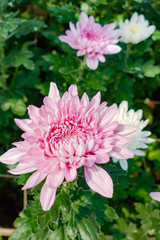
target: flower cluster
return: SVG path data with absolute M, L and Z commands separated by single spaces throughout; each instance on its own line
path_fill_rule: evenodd
M 86 62 L 87 65 L 90 69 L 95 70 L 98 66 L 99 61 L 101 62 L 105 62 L 105 58 L 103 55 L 109 54 L 113 54 L 117 53 L 121 51 L 120 47 L 116 45 L 119 42 L 120 30 L 118 29 L 115 30 L 116 25 L 115 23 L 107 24 L 102 27 L 99 23 L 95 23 L 93 16 L 88 17 L 83 11 L 80 15 L 80 19 L 77 23 L 75 28 L 74 24 L 70 21 L 70 29 L 72 30 L 67 30 L 65 35 L 59 37 L 60 40 L 68 44 L 73 48 L 78 50 L 77 55 L 78 56 L 82 56 L 86 54 L 87 55 Z
M 15 119 L 16 124 L 25 132 L 22 135 L 23 141 L 12 143 L 15 147 L 9 150 L 0 157 L 0 162 L 7 164 L 13 164 L 18 163 L 15 169 L 10 170 L 9 172 L 16 175 L 30 173 L 34 172 L 29 178 L 22 190 L 34 187 L 45 179 L 40 195 L 40 200 L 43 210 L 48 211 L 54 202 L 57 189 L 64 180 L 71 182 L 75 180 L 78 168 L 84 166 L 84 171 L 85 179 L 89 187 L 94 191 L 105 197 L 111 198 L 113 194 L 113 183 L 109 174 L 98 164 L 107 164 L 111 157 L 115 163 L 118 161 L 123 169 L 127 170 L 128 166 L 127 159 L 132 158 L 136 155 L 144 156 L 144 152 L 140 150 L 148 147 L 147 144 L 155 141 L 148 137 L 151 133 L 142 129 L 148 125 L 148 120 L 142 121 L 142 109 L 135 112 L 132 109 L 128 111 L 128 104 L 125 100 L 120 104 L 118 109 L 116 103 L 109 107 L 106 102 L 100 103 L 100 91 L 90 100 L 85 92 L 80 100 L 78 96 L 77 88 L 75 85 L 71 85 L 61 98 L 59 92 L 55 83 L 51 83 L 48 97 L 44 97 L 43 104 L 40 108 L 30 105 L 28 108 L 29 119 Z M 104 55 L 118 53 L 122 49 L 117 45 L 121 33 L 121 41 L 128 43 L 137 43 L 149 37 L 155 31 L 155 26 L 147 26 L 150 24 L 143 18 L 145 16 L 134 13 L 130 21 L 120 22 L 120 29 L 115 29 L 115 23 L 107 24 L 102 27 L 100 24 L 95 22 L 92 16 L 88 17 L 83 11 L 76 26 L 70 22 L 70 30 L 66 30 L 66 35 L 58 37 L 60 40 L 68 44 L 73 48 L 78 50 L 77 56 L 81 56 L 86 55 L 86 63 L 89 68 L 95 70 L 98 66 L 99 62 L 105 62 Z M 150 193 L 154 199 L 159 199 L 159 193 Z
M 130 20 L 130 22 L 127 18 L 124 22 L 120 21 L 119 24 L 119 25 L 121 32 L 121 41 L 125 43 L 131 43 L 136 44 L 148 38 L 155 30 L 155 26 L 153 25 L 149 26 L 149 22 L 146 20 L 145 19 L 143 14 L 139 15 L 139 17 L 136 11 L 132 16 Z
M 135 136 L 131 137 L 130 141 L 126 146 L 134 155 L 143 156 L 146 154 L 141 150 L 139 149 L 144 149 L 148 148 L 147 144 L 154 142 L 154 139 L 147 137 L 152 134 L 151 133 L 150 131 L 143 131 L 143 130 L 147 125 L 149 121 L 148 119 L 144 121 L 142 119 L 141 121 L 143 112 L 144 111 L 140 110 L 136 111 L 136 112 L 132 109 L 128 111 L 128 103 L 127 101 L 123 101 L 119 106 L 118 112 L 117 113 L 114 119 L 118 121 L 118 123 L 123 124 L 129 126 L 133 126 L 137 127 L 137 133 Z M 121 167 L 125 170 L 129 169 L 128 168 L 128 166 L 127 159 L 121 159 L 113 158 L 113 162 L 115 162 L 119 161 Z
M 51 82 L 49 96 L 44 98 L 43 105 L 39 108 L 32 106 L 27 107 L 30 119 L 15 119 L 16 124 L 25 132 L 22 135 L 24 141 L 13 143 L 16 147 L 11 149 L 0 157 L 2 163 L 10 164 L 19 163 L 17 167 L 9 171 L 12 174 L 23 174 L 35 171 L 29 178 L 23 189 L 27 189 L 33 187 L 38 184 L 46 178 L 46 180 L 41 190 L 40 199 L 43 210 L 49 210 L 53 204 L 58 186 L 60 186 L 64 179 L 69 182 L 73 181 L 77 175 L 77 169 L 84 165 L 85 179 L 90 188 L 101 195 L 105 197 L 111 198 L 113 193 L 113 185 L 112 180 L 108 173 L 102 168 L 96 165 L 107 163 L 113 157 L 121 159 L 134 157 L 133 153 L 124 146 L 129 143 L 131 138 L 135 136 L 137 132 L 137 127 L 124 125 L 112 120 L 117 113 L 118 109 L 114 103 L 111 107 L 106 107 L 106 102 L 100 103 L 100 92 L 90 100 L 85 92 L 80 100 L 77 94 L 77 86 L 71 85 L 66 93 L 60 98 L 59 92 L 55 84 Z

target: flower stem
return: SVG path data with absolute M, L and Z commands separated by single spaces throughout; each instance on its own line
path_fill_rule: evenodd
M 81 62 L 79 69 L 81 71 L 83 71 L 85 67 L 86 63 L 86 59 L 87 55 L 86 54 Z
M 13 77 L 11 81 L 11 87 L 13 87 L 15 83 L 15 81 L 18 71 L 19 67 L 18 66 L 15 70 Z
M 27 205 L 27 190 L 24 190 L 23 195 L 23 209 L 26 209 Z
M 127 44 L 127 45 L 125 56 L 124 61 L 126 68 L 128 65 L 128 59 L 130 52 L 132 44 Z

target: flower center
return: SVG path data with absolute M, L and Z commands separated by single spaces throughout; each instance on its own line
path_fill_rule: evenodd
M 138 26 L 134 25 L 133 24 L 130 28 L 130 31 L 134 34 L 138 34 L 140 32 L 140 28 Z
M 50 128 L 50 129 L 46 135 L 46 141 L 48 141 L 52 143 L 57 143 L 62 140 L 62 142 L 65 138 L 66 140 L 71 138 L 72 136 L 76 134 L 77 130 L 77 123 L 72 121 L 65 121 L 65 122 L 60 124 L 56 124 Z
M 81 35 L 83 37 L 89 39 L 87 40 L 92 40 L 92 41 L 97 39 L 97 37 L 94 31 L 88 31 L 86 30 L 82 32 Z

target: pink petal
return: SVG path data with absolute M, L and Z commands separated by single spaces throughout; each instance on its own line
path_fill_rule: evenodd
M 68 90 L 68 91 L 71 95 L 76 96 L 78 94 L 77 90 L 77 86 L 75 85 L 71 85 Z
M 19 161 L 19 157 L 23 156 L 25 154 L 23 153 L 16 148 L 13 148 L 9 150 L 1 156 L 0 157 L 0 162 L 7 164 L 14 164 Z
M 133 137 L 137 134 L 138 130 L 138 128 L 134 126 L 119 124 L 116 129 L 116 132 L 121 135 L 126 137 L 127 138 L 131 139 Z
M 108 162 L 109 162 L 110 159 L 109 158 L 108 154 L 104 153 L 102 155 L 98 154 L 100 155 L 97 155 L 96 159 L 96 163 L 105 164 Z
M 67 169 L 66 167 L 65 174 L 65 178 L 67 182 L 71 182 L 74 181 L 77 176 L 77 172 L 76 168 L 72 167 L 68 167 Z
M 98 60 L 96 56 L 92 57 L 88 57 L 87 55 L 86 62 L 87 66 L 91 69 L 93 70 L 97 69 L 99 61 Z
M 92 167 L 86 167 L 85 165 L 85 178 L 87 183 L 92 190 L 96 192 L 105 197 L 112 198 L 113 192 L 113 183 L 111 178 L 107 172 L 103 169 L 94 164 Z
M 33 122 L 37 122 L 37 120 L 39 117 L 39 108 L 32 105 L 29 105 L 28 108 L 28 113 L 30 118 Z
M 42 181 L 43 181 L 43 180 L 47 175 L 47 173 L 42 173 L 37 171 L 31 175 L 22 189 L 23 190 L 31 188 L 37 185 Z
M 32 132 L 33 131 L 31 127 L 29 126 L 31 122 L 31 120 L 29 119 L 14 119 L 14 120 L 18 127 L 22 129 L 23 131 L 28 132 Z
M 48 95 L 55 103 L 59 101 L 60 97 L 58 89 L 55 83 L 51 82 L 50 84 L 49 95 Z
M 84 26 L 88 21 L 88 17 L 86 13 L 85 12 L 81 12 L 80 17 L 80 21 Z
M 117 53 L 121 51 L 121 47 L 120 47 L 117 45 L 111 44 L 107 46 L 105 52 L 105 54 L 113 54 Z
M 47 180 L 48 181 L 46 181 L 49 187 L 52 188 L 56 188 L 63 182 L 64 178 L 64 174 L 63 170 L 59 167 L 57 167 L 48 175 Z
M 42 188 L 41 191 L 40 196 L 40 200 L 42 207 L 43 210 L 46 211 L 50 210 L 50 209 L 52 206 L 55 200 L 56 192 L 57 188 L 53 188 L 47 187 L 49 186 L 45 183 Z
M 150 195 L 150 197 L 154 199 L 155 200 L 160 202 L 160 192 L 151 192 Z
M 62 35 L 58 37 L 60 41 L 67 43 L 68 43 L 69 39 L 68 40 L 68 36 L 64 35 Z
M 103 55 L 100 54 L 97 56 L 99 61 L 103 63 L 104 63 L 106 59 L 105 58 Z
M 89 108 L 93 107 L 96 108 L 100 105 L 101 98 L 101 94 L 99 91 L 92 99 L 90 103 L 89 104 Z
M 75 37 L 76 37 L 77 33 L 77 29 L 76 29 L 74 24 L 71 22 L 69 24 L 71 30 Z
M 107 124 L 111 122 L 111 121 L 114 117 L 116 114 L 118 110 L 117 106 L 115 105 L 117 104 L 113 104 L 113 105 L 107 108 L 102 115 L 100 119 L 100 123 L 99 126 L 103 127 Z
M 81 104 L 85 106 L 87 106 L 89 103 L 89 99 L 87 94 L 85 93 L 84 93 L 81 99 Z
M 111 154 L 109 155 L 112 157 L 120 159 L 125 159 L 134 158 L 134 154 L 127 149 L 128 148 L 122 147 L 114 147 L 112 150 Z
M 10 173 L 16 175 L 28 173 L 33 171 L 37 170 L 37 167 L 33 166 L 31 166 L 27 163 L 20 163 L 16 168 L 8 171 Z

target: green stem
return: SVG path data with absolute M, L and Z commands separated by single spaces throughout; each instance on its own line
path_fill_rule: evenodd
M 125 55 L 124 61 L 126 68 L 128 65 L 128 58 L 130 54 L 131 47 L 132 45 L 131 44 L 127 44 L 126 54 Z
M 81 71 L 83 71 L 86 65 L 86 59 L 87 55 L 86 54 L 81 62 L 79 69 Z
M 18 66 L 15 70 L 13 77 L 11 81 L 11 87 L 13 87 L 15 83 L 15 81 L 18 71 L 19 67 Z

